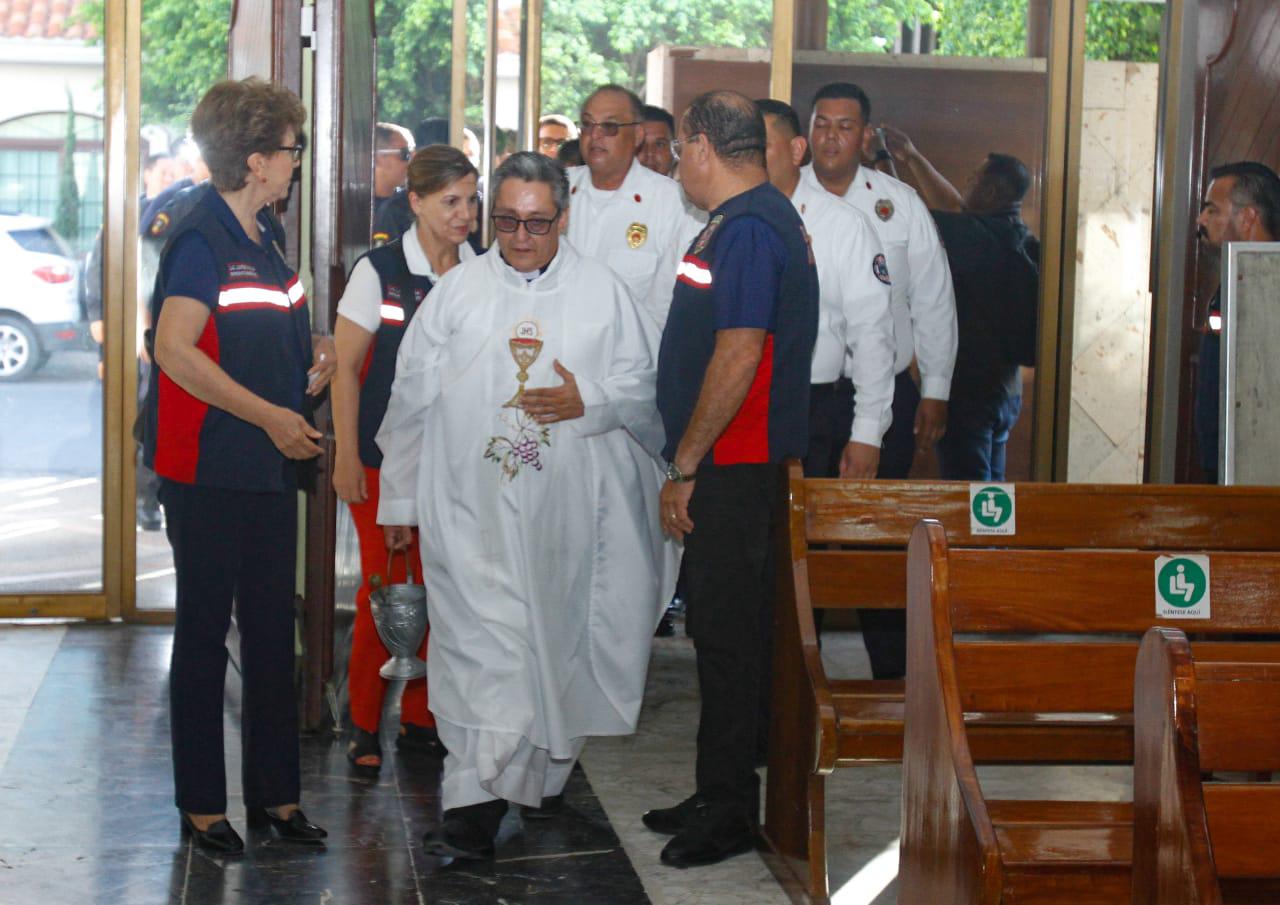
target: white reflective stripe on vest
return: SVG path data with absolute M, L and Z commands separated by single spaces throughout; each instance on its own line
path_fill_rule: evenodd
M 218 306 L 226 308 L 244 306 L 271 306 L 289 309 L 292 305 L 289 294 L 282 290 L 260 285 L 241 285 L 222 289 L 219 294 Z M 301 285 L 297 287 L 301 295 Z
M 380 314 L 382 319 L 399 323 L 405 322 L 405 313 L 403 308 L 399 306 L 383 303 L 380 307 Z
M 305 299 L 305 292 L 303 286 L 296 276 L 295 276 L 290 283 L 287 290 L 289 301 L 295 306 Z
M 702 287 L 709 287 L 712 283 L 712 277 L 710 269 L 690 257 L 686 256 L 678 266 L 677 278 L 684 278 L 689 282 Z

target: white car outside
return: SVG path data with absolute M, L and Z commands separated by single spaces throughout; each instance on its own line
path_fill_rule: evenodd
M 23 379 L 43 365 L 52 352 L 66 348 L 84 348 L 85 324 L 79 298 L 79 267 L 73 253 L 46 218 L 20 214 L 0 214 L 0 382 Z

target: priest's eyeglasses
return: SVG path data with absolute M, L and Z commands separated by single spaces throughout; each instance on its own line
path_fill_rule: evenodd
M 515 233 L 522 224 L 529 235 L 540 236 L 548 234 L 562 213 L 558 211 L 555 216 L 549 219 L 545 218 L 532 218 L 522 219 L 507 215 L 491 214 L 491 219 L 495 229 L 503 233 Z

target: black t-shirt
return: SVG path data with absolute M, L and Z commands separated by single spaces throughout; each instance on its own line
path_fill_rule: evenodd
M 1039 291 L 1038 244 L 1014 210 L 988 214 L 932 212 L 947 254 L 955 291 L 959 345 L 950 393 L 952 401 L 985 401 L 995 397 L 1010 398 L 1021 393 L 1017 366 L 1035 364 Z

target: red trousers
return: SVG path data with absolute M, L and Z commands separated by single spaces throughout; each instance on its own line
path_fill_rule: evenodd
M 367 498 L 364 503 L 349 506 L 356 528 L 359 545 L 363 580 L 356 596 L 356 610 L 348 674 L 348 682 L 352 721 L 362 730 L 376 733 L 379 727 L 384 695 L 388 682 L 379 675 L 379 669 L 390 656 L 377 634 L 370 610 L 371 575 L 386 575 L 387 551 L 382 529 L 376 522 L 379 497 L 379 470 L 365 467 Z M 432 728 L 436 723 L 428 708 L 426 678 L 406 683 L 401 702 L 401 722 Z M 390 578 L 391 582 L 402 582 L 406 579 L 405 556 L 397 554 Z M 422 581 L 422 569 L 416 539 L 409 552 L 416 580 Z M 427 643 L 425 636 L 418 656 L 425 658 Z

